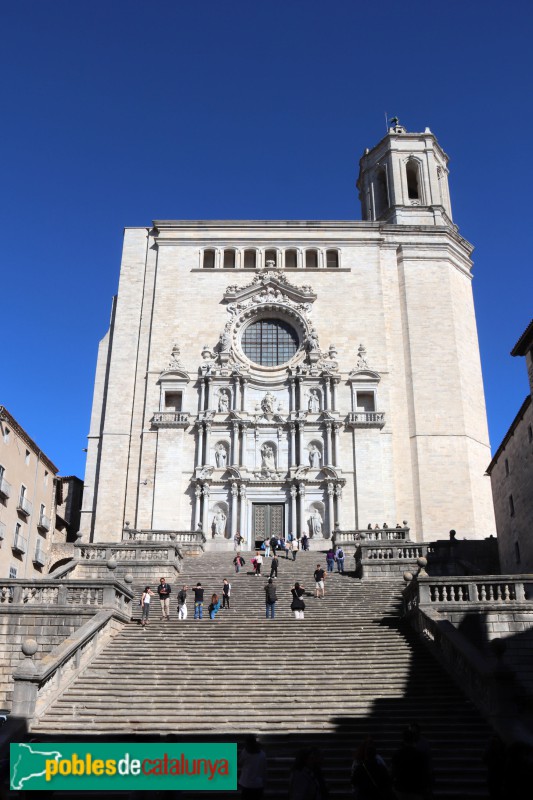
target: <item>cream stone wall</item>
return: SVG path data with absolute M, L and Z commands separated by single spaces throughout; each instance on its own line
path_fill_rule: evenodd
M 126 229 L 118 297 L 110 331 L 100 348 L 87 466 L 83 538 L 119 540 L 125 522 L 140 529 L 190 530 L 200 521 L 209 529 L 217 504 L 227 509 L 227 537 L 236 524 L 250 528 L 253 502 L 285 502 L 287 527 L 305 524 L 313 507 L 321 507 L 326 534 L 336 521 L 345 529 L 408 520 L 414 538 L 428 540 L 445 536 L 452 526 L 463 536 L 479 538 L 495 533 L 490 490 L 484 471 L 490 455 L 471 283 L 471 247 L 447 221 L 449 198 L 445 216 L 423 210 L 432 225 L 337 221 L 266 221 L 156 222 L 153 229 Z M 285 369 L 266 381 L 256 369 L 225 373 L 223 355 L 213 352 L 228 321 L 232 326 L 231 300 L 224 297 L 228 286 L 247 287 L 260 273 L 273 292 L 300 291 L 310 285 L 315 299 L 295 311 L 305 327 L 315 327 L 319 343 L 315 368 L 311 353 L 301 348 L 290 373 Z M 309 465 L 308 451 L 293 465 L 290 425 L 298 429 L 300 414 L 307 418 L 302 436 L 305 447 L 312 439 L 325 442 L 327 425 L 339 426 L 336 470 L 296 473 L 296 467 Z M 336 382 L 336 412 L 313 418 L 304 404 L 291 406 L 291 382 L 302 381 L 302 393 L 331 379 Z M 235 461 L 240 473 L 217 471 L 213 450 L 218 440 L 226 442 L 231 465 L 233 443 L 231 418 L 246 425 L 244 458 Z M 385 415 L 373 424 L 356 425 L 353 391 L 368 378 L 378 400 L 375 411 Z M 255 474 L 261 467 L 260 446 L 268 440 L 277 443 L 279 480 L 269 485 Z M 220 382 L 232 396 L 241 378 L 246 378 L 246 406 L 241 410 L 242 385 L 237 391 L 237 413 L 226 417 L 215 412 Z M 182 392 L 181 419 L 172 428 L 155 421 L 154 414 L 165 411 L 163 391 Z M 275 271 L 242 269 L 244 249 L 258 248 L 260 263 L 264 263 L 264 249 L 277 249 L 278 261 Z M 281 420 L 259 418 L 257 408 L 268 389 L 274 393 Z M 298 269 L 279 269 L 285 249 L 298 249 Z M 309 247 L 319 250 L 319 269 L 303 269 L 304 253 Z M 237 269 L 221 269 L 223 251 L 237 249 Z M 204 249 L 217 250 L 216 269 L 202 269 Z M 326 249 L 339 251 L 340 269 L 325 268 Z M 210 444 L 205 460 L 199 456 L 200 429 L 204 442 L 209 428 Z M 368 374 L 357 366 L 359 345 L 364 344 Z M 334 366 L 325 367 L 330 346 L 335 345 Z M 174 344 L 179 346 L 178 368 L 171 357 Z M 201 405 L 201 398 L 209 389 L 211 402 Z M 328 486 L 334 489 L 334 506 L 330 505 Z M 233 359 L 238 336 L 228 351 Z M 296 366 L 306 374 L 299 379 Z

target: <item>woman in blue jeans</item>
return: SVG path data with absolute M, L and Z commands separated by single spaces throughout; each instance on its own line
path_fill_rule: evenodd
M 217 594 L 212 594 L 211 602 L 208 608 L 210 617 L 210 619 L 214 620 L 218 611 L 220 610 L 220 601 Z

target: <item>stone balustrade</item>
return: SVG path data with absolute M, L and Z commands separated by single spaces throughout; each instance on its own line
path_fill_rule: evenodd
M 335 530 L 335 543 L 345 545 L 354 544 L 358 545 L 362 541 L 386 541 L 409 540 L 410 527 L 402 527 L 400 528 L 360 529 L 351 531 Z
M 25 639 L 22 643 L 22 649 L 25 659 L 16 668 L 13 674 L 14 682 L 11 713 L 13 717 L 25 718 L 29 721 L 42 715 L 49 706 L 61 693 L 69 682 L 80 673 L 103 648 L 113 635 L 119 632 L 129 618 L 119 612 L 107 609 L 100 611 L 38 662 L 33 660 L 38 648 L 37 642 L 32 639 Z
M 45 579 L 37 581 L 18 579 L 3 579 L 0 583 L 0 607 L 28 607 L 63 608 L 75 606 L 98 606 L 116 609 L 131 616 L 131 605 L 133 594 L 128 588 L 116 581 L 72 580 L 67 579 L 60 582 L 54 579 Z
M 527 736 L 533 728 L 533 697 L 523 675 L 513 668 L 512 660 L 502 660 L 507 649 L 505 640 L 529 632 L 533 627 L 533 598 L 531 575 L 477 576 L 439 577 L 420 576 L 409 581 L 404 591 L 404 614 L 435 656 L 461 686 L 470 698 L 490 720 L 502 738 L 511 741 Z M 485 640 L 499 646 L 493 650 L 479 649 L 458 628 L 468 618 L 481 617 Z
M 157 428 L 186 428 L 189 424 L 190 414 L 185 412 L 156 412 L 153 416 L 151 422 L 152 427 Z
M 350 412 L 347 421 L 347 427 L 356 428 L 371 428 L 369 427 L 383 428 L 385 424 L 385 412 L 369 411 L 357 411 L 355 412 Z
M 201 551 L 206 540 L 204 534 L 200 531 L 176 531 L 138 530 L 130 528 L 124 528 L 122 534 L 122 541 L 149 542 L 174 542 L 181 546 L 186 545 L 188 550 L 190 546 L 198 547 Z

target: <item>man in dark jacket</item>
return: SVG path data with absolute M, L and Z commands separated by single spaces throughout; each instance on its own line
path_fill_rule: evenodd
M 271 578 L 275 577 L 276 579 L 278 576 L 278 572 L 279 560 L 278 558 L 275 554 L 272 558 L 271 562 L 271 566 L 270 577 Z
M 193 591 L 194 591 L 195 602 L 194 619 L 202 619 L 203 615 L 203 611 L 204 589 L 199 581 L 196 586 Z
M 276 591 L 276 587 L 274 586 L 272 578 L 270 578 L 266 586 L 264 587 L 265 591 L 265 600 L 266 618 L 275 619 L 275 606 L 277 599 Z
M 170 619 L 170 601 L 171 587 L 166 581 L 166 577 L 161 577 L 159 587 L 158 585 L 157 590 L 159 597 L 161 606 L 162 614 L 162 619 L 169 621 Z

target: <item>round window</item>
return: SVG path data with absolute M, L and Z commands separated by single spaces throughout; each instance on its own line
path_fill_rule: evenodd
M 241 342 L 243 351 L 250 361 L 263 366 L 277 366 L 288 362 L 297 352 L 299 345 L 299 337 L 293 327 L 281 319 L 262 319 L 251 323 L 243 333 Z

